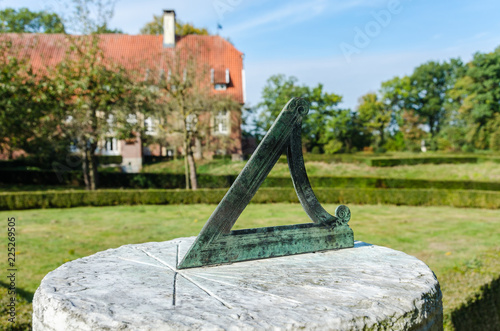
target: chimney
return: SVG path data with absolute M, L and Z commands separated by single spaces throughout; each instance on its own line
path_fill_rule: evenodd
M 175 11 L 173 10 L 164 10 L 163 19 L 163 47 L 166 48 L 171 48 L 175 47 Z

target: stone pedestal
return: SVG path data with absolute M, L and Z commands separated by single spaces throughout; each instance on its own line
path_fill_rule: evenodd
M 176 239 L 168 242 L 131 245 L 105 251 L 67 263 L 47 275 L 36 292 L 33 303 L 33 330 L 174 330 L 202 329 L 219 330 L 260 329 L 355 330 L 442 330 L 442 305 L 439 285 L 433 273 L 423 262 L 402 252 L 357 241 L 354 248 L 252 261 L 219 266 L 177 270 L 176 266 L 193 241 L 195 237 Z

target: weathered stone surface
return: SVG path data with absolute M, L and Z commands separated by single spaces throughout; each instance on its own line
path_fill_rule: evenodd
M 442 330 L 442 306 L 439 285 L 432 271 L 422 261 L 401 252 L 356 241 L 354 248 L 252 261 L 219 266 L 177 270 L 175 267 L 193 242 L 194 237 L 178 239 L 166 242 L 123 246 L 67 263 L 46 276 L 35 294 L 33 322 L 34 330 L 122 330 L 245 329 L 261 329 L 404 330 Z

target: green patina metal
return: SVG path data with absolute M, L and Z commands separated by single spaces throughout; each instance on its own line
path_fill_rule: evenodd
M 244 168 L 219 204 L 178 266 L 179 269 L 266 258 L 352 247 L 354 246 L 353 232 L 347 224 L 350 218 L 350 210 L 344 205 L 337 206 L 334 217 L 321 206 L 312 189 L 307 176 L 302 153 L 301 132 L 302 118 L 308 113 L 309 105 L 304 99 L 292 98 L 286 105 Z M 313 223 L 230 231 L 233 226 L 285 149 L 293 183 L 300 202 Z

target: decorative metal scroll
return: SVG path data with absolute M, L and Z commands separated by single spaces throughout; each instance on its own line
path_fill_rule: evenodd
M 301 131 L 302 118 L 309 112 L 309 104 L 304 99 L 292 98 L 285 106 L 244 168 L 219 204 L 178 266 L 179 269 L 250 260 L 353 247 L 354 245 L 353 232 L 347 224 L 351 216 L 348 207 L 341 205 L 336 208 L 334 217 L 321 206 L 312 189 L 307 175 L 302 154 Z M 287 148 L 287 158 L 294 187 L 300 202 L 313 223 L 239 230 L 230 231 L 234 224 L 280 157 Z

